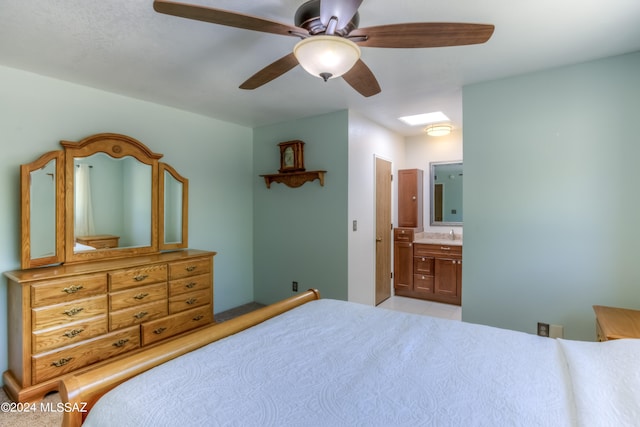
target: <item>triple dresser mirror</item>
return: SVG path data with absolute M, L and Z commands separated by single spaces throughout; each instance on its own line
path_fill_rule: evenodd
M 155 153 L 139 141 L 128 136 L 110 133 L 100 133 L 77 142 L 61 141 L 63 149 L 46 153 L 33 162 L 21 166 L 21 265 L 23 269 L 55 264 L 80 262 L 158 253 L 167 250 L 186 248 L 188 244 L 188 181 L 167 164 L 160 162 L 161 154 Z
M 57 390 L 62 376 L 86 371 L 188 334 L 214 322 L 213 263 L 214 252 L 188 248 L 188 181 L 168 165 L 158 160 L 162 157 L 135 139 L 121 134 L 101 133 L 76 142 L 61 141 L 62 150 L 46 153 L 34 162 L 21 166 L 21 270 L 3 272 L 7 278 L 8 368 L 2 375 L 5 392 L 12 401 L 23 402 L 39 400 L 50 391 Z

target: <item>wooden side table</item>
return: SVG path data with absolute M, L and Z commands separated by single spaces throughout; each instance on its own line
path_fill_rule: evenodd
M 624 338 L 640 338 L 640 310 L 635 310 L 595 305 L 593 307 L 596 317 L 596 332 L 598 341 L 605 341 Z

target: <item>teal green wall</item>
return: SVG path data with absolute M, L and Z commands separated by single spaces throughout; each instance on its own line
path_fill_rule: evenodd
M 324 298 L 347 299 L 347 251 L 348 111 L 333 113 L 254 129 L 254 295 L 257 302 L 270 303 L 292 295 L 291 282 L 298 281 L 300 291 L 310 288 L 318 288 Z M 276 173 L 279 167 L 278 143 L 297 139 L 305 142 L 304 158 L 306 170 L 326 170 L 325 186 L 321 187 L 317 180 L 296 188 L 289 188 L 283 184 L 273 183 L 269 189 L 258 175 Z
M 534 333 L 538 321 L 565 326 L 566 338 L 595 340 L 593 304 L 640 308 L 640 271 L 637 260 L 640 237 L 639 215 L 640 207 L 640 144 L 638 123 L 640 119 L 640 52 L 466 87 L 463 91 L 464 130 L 464 209 L 463 320 Z
M 45 152 L 60 149 L 59 140 L 78 140 L 95 133 L 108 132 L 122 133 L 140 140 L 154 151 L 164 154 L 163 159 L 190 180 L 189 241 L 191 247 L 218 251 L 215 261 L 215 310 L 220 311 L 253 301 L 252 245 L 253 241 L 253 188 L 252 129 L 161 106 L 9 68 L 0 67 L 0 143 L 2 147 L 0 164 L 0 272 L 20 269 L 19 254 L 19 165 L 33 161 Z M 0 371 L 7 368 L 6 278 L 0 275 Z

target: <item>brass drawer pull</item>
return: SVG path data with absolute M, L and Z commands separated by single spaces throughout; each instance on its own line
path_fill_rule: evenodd
M 196 321 L 197 321 L 201 320 L 204 316 L 202 315 L 198 315 L 196 316 L 191 320 Z
M 50 366 L 61 367 L 65 365 L 73 359 L 72 357 L 67 357 L 69 358 L 61 358 L 60 360 L 52 362 Z
M 134 296 L 134 298 L 138 300 L 142 300 L 143 299 L 149 295 L 148 293 L 140 293 Z
M 82 307 L 78 308 L 74 308 L 69 310 L 65 310 L 64 313 L 65 314 L 68 316 L 74 316 L 84 310 L 83 309 Z
M 84 331 L 84 329 L 75 329 L 64 333 L 63 335 L 67 337 L 68 338 L 73 338 L 78 335 Z
M 158 328 L 154 330 L 153 331 L 154 334 L 158 335 L 164 332 L 166 329 L 165 327 L 161 327 L 159 328 Z
M 184 269 L 189 272 L 190 272 L 194 271 L 197 267 L 198 266 L 189 266 Z
M 448 251 L 451 250 L 451 247 L 445 247 L 441 246 L 440 249 L 440 250 L 444 250 Z
M 62 291 L 67 293 L 68 294 L 73 294 L 83 289 L 83 286 L 81 285 L 72 285 L 74 286 L 67 287 L 62 290 Z
M 192 305 L 197 302 L 197 298 L 191 298 L 185 301 L 185 303 L 189 305 Z
M 197 285 L 197 283 L 195 282 L 191 282 L 186 285 L 186 287 L 189 289 L 191 289 Z
M 140 275 L 134 276 L 134 280 L 137 282 L 143 281 L 144 280 L 148 278 L 149 276 L 145 274 Z
M 130 339 L 120 339 L 120 340 L 114 343 L 113 342 L 113 346 L 120 348 L 124 346 L 129 340 Z
M 141 311 L 133 315 L 134 317 L 138 319 L 142 319 L 144 317 L 149 313 L 145 311 Z

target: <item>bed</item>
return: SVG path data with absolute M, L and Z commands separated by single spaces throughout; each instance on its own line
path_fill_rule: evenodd
M 393 311 L 338 300 L 320 299 L 317 291 L 311 291 L 168 343 L 88 372 L 63 379 L 60 397 L 71 410 L 64 414 L 64 426 L 110 426 L 368 426 L 501 426 L 635 425 L 640 418 L 640 370 L 638 366 L 640 340 L 621 340 L 599 343 L 551 339 L 503 329 Z

